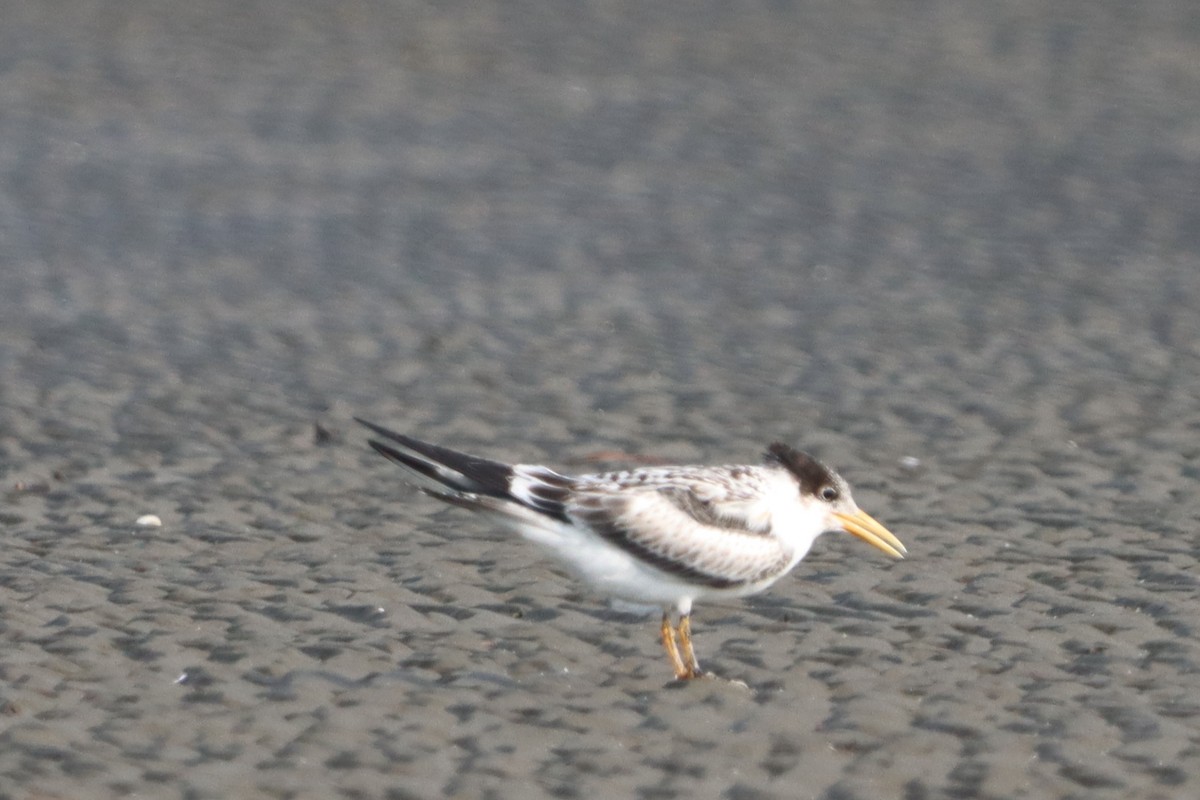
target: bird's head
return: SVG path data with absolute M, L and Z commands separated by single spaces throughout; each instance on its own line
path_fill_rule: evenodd
M 903 558 L 907 550 L 900 540 L 875 519 L 858 507 L 845 480 L 830 468 L 808 454 L 780 443 L 770 445 L 765 457 L 769 465 L 781 467 L 794 477 L 798 485 L 802 504 L 825 516 L 824 530 L 842 530 L 857 537 L 896 558 Z

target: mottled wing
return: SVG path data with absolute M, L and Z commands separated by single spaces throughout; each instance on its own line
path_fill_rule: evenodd
M 779 540 L 770 534 L 770 516 L 761 499 L 709 485 L 697 487 L 680 481 L 674 485 L 627 487 L 615 492 L 607 487 L 576 486 L 566 510 L 567 515 L 587 526 L 600 537 L 664 573 L 713 588 L 733 588 L 758 581 L 777 573 L 790 561 Z
M 723 490 L 709 491 L 707 487 L 687 486 L 682 485 L 658 488 L 658 493 L 699 524 L 744 533 L 769 534 L 771 529 L 770 511 L 760 497 Z

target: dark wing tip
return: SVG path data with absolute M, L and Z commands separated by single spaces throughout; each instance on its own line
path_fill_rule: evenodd
M 441 463 L 446 463 L 441 456 L 461 456 L 465 455 L 452 450 L 446 449 L 400 433 L 358 417 L 353 417 L 354 420 L 379 435 L 408 449 Z M 394 460 L 393 455 L 381 447 L 380 443 L 374 440 L 369 440 L 369 444 L 382 454 Z
M 376 433 L 384 437 L 404 444 L 409 438 L 392 430 L 388 429 L 359 417 L 355 416 L 352 418 L 360 424 L 366 427 Z
M 446 448 L 404 435 L 354 416 L 356 421 L 384 438 L 400 445 L 406 453 L 378 440 L 369 440 L 369 444 L 378 452 L 393 461 L 457 491 L 472 492 L 501 497 L 508 497 L 512 470 L 509 465 Z
M 764 456 L 767 463 L 779 465 L 790 472 L 797 480 L 802 491 L 809 494 L 815 494 L 822 486 L 832 483 L 835 479 L 832 470 L 809 454 L 776 441 L 770 445 Z
M 393 462 L 416 472 L 439 483 L 445 484 L 446 480 L 433 465 L 426 461 L 412 456 L 377 440 L 371 439 L 367 442 L 376 452 Z

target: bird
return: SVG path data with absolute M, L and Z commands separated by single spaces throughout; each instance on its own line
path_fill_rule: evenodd
M 908 551 L 895 535 L 856 505 L 847 482 L 832 469 L 805 452 L 779 442 L 768 445 L 760 464 L 713 466 L 658 466 L 571 476 L 540 465 L 503 463 L 432 444 L 355 417 L 378 437 L 367 440 L 373 449 L 405 470 L 407 483 L 442 502 L 485 515 L 543 548 L 597 592 L 620 601 L 663 609 L 659 635 L 677 681 L 712 676 L 701 669 L 692 641 L 691 618 L 694 601 L 750 596 L 765 590 L 788 573 L 806 556 L 817 537 L 828 531 L 844 531 L 899 559 Z

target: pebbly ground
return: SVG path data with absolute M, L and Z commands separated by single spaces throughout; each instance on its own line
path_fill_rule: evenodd
M 623 3 L 92 3 L 81 0 L 7 8 L 0 40 L 0 797 L 361 798 L 1180 798 L 1200 795 L 1200 499 L 1200 17 L 1190 3 L 702 5 Z M 895 564 L 848 537 L 827 536 L 793 575 L 756 599 L 698 607 L 695 636 L 705 665 L 749 684 L 671 683 L 653 620 L 606 606 L 523 543 L 404 489 L 349 419 L 356 414 L 479 454 L 587 471 L 646 458 L 700 463 L 752 460 L 776 437 L 801 445 L 841 468 L 864 506 L 908 543 L 911 558 Z

